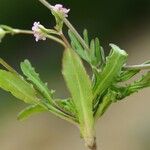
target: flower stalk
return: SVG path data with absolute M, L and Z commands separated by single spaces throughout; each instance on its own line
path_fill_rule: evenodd
M 125 69 L 130 70 L 146 70 L 150 69 L 150 64 L 143 64 L 139 65 L 132 65 L 124 66 Z
M 84 48 L 89 51 L 89 47 L 88 46 L 80 35 L 74 27 L 65 16 L 64 18 L 62 18 L 63 21 L 66 25 L 75 35 L 81 43 Z M 45 0 L 38 0 L 51 11 L 53 11 L 53 6 Z

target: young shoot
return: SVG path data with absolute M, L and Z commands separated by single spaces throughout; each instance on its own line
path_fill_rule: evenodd
M 126 97 L 144 88 L 150 87 L 150 61 L 147 61 L 142 64 L 130 66 L 126 66 L 128 56 L 127 52 L 114 44 L 110 44 L 111 49 L 109 55 L 105 57 L 105 51 L 101 45 L 101 43 L 98 38 L 90 39 L 87 30 L 83 30 L 83 35 L 80 35 L 67 18 L 71 9 L 66 8 L 61 4 L 51 5 L 45 0 L 38 0 L 49 9 L 55 18 L 56 24 L 53 28 L 46 28 L 39 22 L 34 22 L 32 28 L 28 30 L 18 29 L 5 25 L 0 25 L 0 43 L 6 35 L 11 35 L 26 34 L 34 37 L 36 42 L 40 40 L 44 41 L 49 39 L 61 44 L 63 49 L 62 68 L 62 74 L 66 84 L 70 93 L 70 97 L 63 99 L 54 96 L 54 90 L 49 89 L 46 83 L 42 81 L 39 75 L 31 64 L 29 60 L 25 60 L 20 63 L 20 67 L 22 71 L 22 75 L 18 73 L 0 57 L 0 64 L 6 69 L 0 69 L 0 88 L 12 94 L 13 96 L 27 104 L 27 107 L 19 113 L 18 118 L 19 120 L 23 120 L 36 113 L 45 112 L 49 112 L 62 119 L 68 121 L 78 127 L 87 149 L 92 150 L 98 150 L 96 142 L 96 136 L 95 125 L 97 122 L 112 104 L 124 99 Z M 144 68 L 146 73 L 134 82 L 130 82 L 126 85 L 122 84 L 141 72 Z M 85 61 L 87 62 L 92 71 L 92 77 L 90 77 L 83 63 Z M 68 38 L 63 33 L 63 26 L 68 27 Z

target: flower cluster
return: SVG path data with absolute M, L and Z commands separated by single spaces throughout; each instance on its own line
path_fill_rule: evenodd
M 64 8 L 62 4 L 57 4 L 54 6 L 52 6 L 53 11 L 57 12 L 57 13 L 62 15 L 64 17 L 68 17 L 68 12 L 69 14 L 70 9 L 68 9 Z
M 40 40 L 46 40 L 46 38 L 44 34 L 41 30 L 40 28 L 43 27 L 40 23 L 41 22 L 34 22 L 32 29 L 32 31 L 33 31 L 36 42 L 38 42 Z

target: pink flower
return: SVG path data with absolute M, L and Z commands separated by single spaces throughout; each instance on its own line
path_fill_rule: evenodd
M 54 6 L 52 6 L 53 10 L 58 13 L 62 14 L 64 17 L 68 17 L 68 12 L 69 14 L 70 9 L 68 9 L 64 8 L 62 4 L 57 4 Z
M 36 42 L 38 42 L 40 40 L 46 40 L 46 38 L 42 32 L 40 28 L 40 25 L 42 28 L 42 24 L 41 26 L 40 22 L 34 22 L 32 29 L 32 31 L 33 31 Z

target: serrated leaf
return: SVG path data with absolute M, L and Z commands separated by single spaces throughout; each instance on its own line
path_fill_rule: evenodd
M 21 121 L 26 119 L 32 115 L 38 113 L 40 113 L 48 110 L 43 107 L 37 104 L 34 105 L 29 106 L 23 110 L 18 114 L 17 119 Z
M 39 74 L 35 72 L 35 70 L 32 66 L 30 62 L 28 60 L 24 60 L 24 62 L 21 62 L 20 67 L 21 65 L 21 69 L 23 73 L 27 78 L 31 83 L 32 81 L 32 84 L 36 86 L 34 87 L 41 93 L 42 93 L 47 100 L 49 100 L 50 103 L 53 103 L 52 96 L 52 95 L 51 91 L 50 91 L 45 83 L 43 83 L 39 76 Z
M 127 53 L 123 50 L 122 50 L 118 47 L 115 45 L 111 44 L 112 49 L 109 55 L 106 59 L 106 63 L 105 67 L 104 67 L 102 72 L 99 73 L 99 76 L 97 76 L 97 81 L 93 89 L 94 95 L 95 100 L 97 97 L 98 96 L 102 95 L 103 92 L 111 86 L 111 85 L 115 80 L 115 79 L 121 71 L 121 69 L 125 63 L 127 58 Z M 97 103 L 96 101 L 95 103 Z
M 23 77 L 17 75 L 10 72 L 4 70 L 0 70 L 0 87 L 4 90 L 9 92 L 17 98 L 24 101 L 24 102 L 29 103 L 33 103 L 38 101 L 38 99 L 36 95 L 36 92 L 32 85 L 25 81 Z
M 61 118 L 71 122 L 75 122 L 76 120 L 77 119 L 73 117 L 75 116 L 70 116 L 70 114 L 66 114 L 68 113 L 62 111 L 56 104 L 54 100 L 52 99 L 52 95 L 51 91 L 50 91 L 45 83 L 43 83 L 39 77 L 39 74 L 36 73 L 34 68 L 33 68 L 28 60 L 25 60 L 25 61 L 21 63 L 21 68 L 24 74 L 28 79 L 28 80 L 32 82 L 36 88 L 45 98 L 44 100 L 46 99 L 45 103 L 46 107 L 48 107 L 50 112 L 51 112 L 57 116 Z
M 122 87 L 123 86 L 117 86 L 115 90 L 116 90 L 117 94 L 117 100 L 121 100 L 126 97 L 134 93 L 139 91 L 140 90 L 144 88 L 150 87 L 150 72 L 148 72 L 144 75 L 143 75 L 141 79 L 137 81 L 134 81 L 134 83 L 132 83 Z
M 135 76 L 136 74 L 140 72 L 140 70 L 126 70 L 122 71 L 122 73 L 118 76 L 117 81 L 119 82 L 123 82 L 128 80 Z
M 134 84 L 130 85 L 131 86 L 127 89 L 131 92 L 133 92 L 138 90 L 141 89 L 148 87 L 150 87 L 150 71 L 148 72 L 144 75 L 142 77 L 139 81 L 134 82 Z
M 63 62 L 63 70 L 62 72 L 68 88 L 72 96 L 73 102 L 76 108 L 80 124 L 81 133 L 84 137 L 87 136 L 91 137 L 91 130 L 93 130 L 93 121 L 92 102 L 93 94 L 92 96 L 92 91 L 91 82 L 79 57 L 72 49 L 67 49 L 64 51 Z

